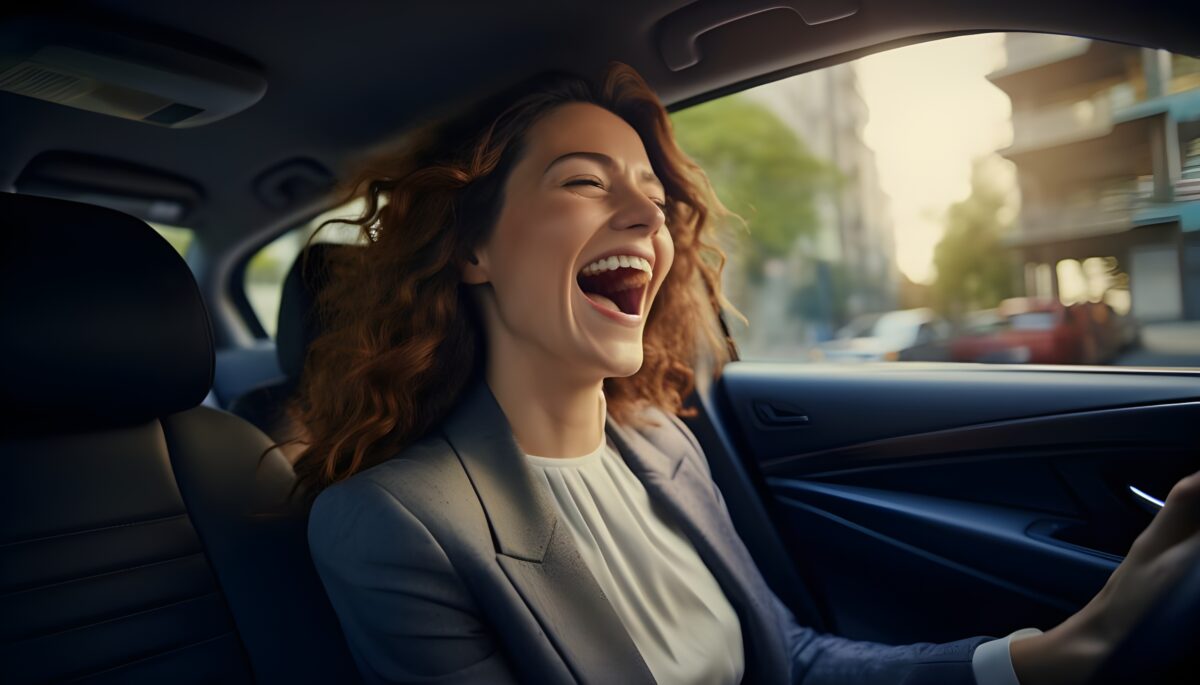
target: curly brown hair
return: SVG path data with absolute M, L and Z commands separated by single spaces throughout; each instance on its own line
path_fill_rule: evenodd
M 717 373 L 729 354 L 728 339 L 721 335 L 715 318 L 726 303 L 720 291 L 720 274 L 726 258 L 710 237 L 717 218 L 726 214 L 703 171 L 677 147 L 666 110 L 640 75 L 629 65 L 612 61 L 599 84 L 569 73 L 546 72 L 483 100 L 460 115 L 420 127 L 395 150 L 368 164 L 348 187 L 345 198 L 365 200 L 363 215 L 344 222 L 358 225 L 366 249 L 341 250 L 327 266 L 328 283 L 317 296 L 316 315 L 324 332 L 311 344 L 290 413 L 306 436 L 293 441 L 305 445 L 295 463 L 299 489 L 311 494 L 389 458 L 427 433 L 448 414 L 471 379 L 482 374 L 484 341 L 481 320 L 461 278 L 461 265 L 487 240 L 501 209 L 505 180 L 523 151 L 525 136 L 536 121 L 556 107 L 571 102 L 593 103 L 623 118 L 641 137 L 654 172 L 666 187 L 666 223 L 675 245 L 675 261 L 657 296 L 644 330 L 644 362 L 634 376 L 604 381 L 608 409 L 617 421 L 635 423 L 640 405 L 646 402 L 684 416 L 683 402 L 694 386 L 694 365 L 698 359 L 712 360 Z

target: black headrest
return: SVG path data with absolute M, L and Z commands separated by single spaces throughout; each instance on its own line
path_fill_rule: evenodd
M 365 249 L 361 246 L 323 243 L 313 243 L 301 252 L 292 266 L 283 284 L 276 336 L 276 348 L 280 367 L 289 380 L 295 381 L 299 379 L 309 346 L 323 330 L 316 311 L 316 296 L 329 280 L 331 260 L 348 256 L 348 251 Z
M 166 240 L 140 220 L 113 210 L 74 202 L 0 192 L 0 412 L 0 425 L 8 432 L 75 431 L 132 424 L 200 405 L 211 385 L 214 357 L 210 324 L 197 285 L 187 265 Z

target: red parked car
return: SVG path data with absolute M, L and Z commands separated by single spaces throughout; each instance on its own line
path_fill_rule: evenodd
M 1101 363 L 1104 353 L 1095 333 L 1095 327 L 1089 320 L 1089 307 L 1079 305 L 1068 307 L 1054 300 L 1034 298 L 1012 298 L 1003 301 L 996 309 L 997 318 L 986 327 L 969 330 L 952 341 L 950 349 L 953 361 L 968 362 L 1061 364 L 1090 364 Z

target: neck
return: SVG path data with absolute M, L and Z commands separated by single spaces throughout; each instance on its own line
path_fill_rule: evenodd
M 527 358 L 509 358 L 500 363 L 489 360 L 486 375 L 487 383 L 509 423 L 518 444 L 525 453 L 542 456 L 570 458 L 590 454 L 603 438 L 606 412 L 601 380 L 589 380 L 546 372 L 545 363 L 522 363 L 535 361 Z

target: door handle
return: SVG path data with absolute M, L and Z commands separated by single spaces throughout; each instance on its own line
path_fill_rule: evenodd
M 1156 514 L 1165 506 L 1165 502 L 1154 497 L 1132 485 L 1127 485 L 1128 489 L 1134 496 L 1135 502 L 1142 508 L 1152 514 Z
M 758 401 L 753 404 L 756 418 L 766 427 L 791 427 L 808 425 L 810 421 L 809 417 L 803 409 L 787 404 L 768 401 Z

